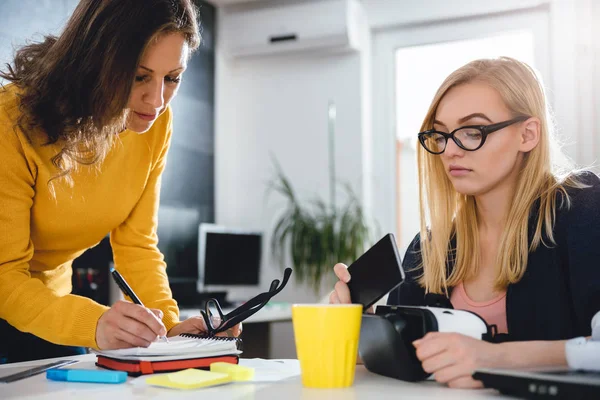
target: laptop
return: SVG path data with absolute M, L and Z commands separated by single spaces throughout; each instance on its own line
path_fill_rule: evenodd
M 478 369 L 473 375 L 474 379 L 482 381 L 485 387 L 499 390 L 503 394 L 529 399 L 600 399 L 600 371 L 588 371 L 568 369 L 524 369 L 514 370 L 489 368 L 491 369 Z

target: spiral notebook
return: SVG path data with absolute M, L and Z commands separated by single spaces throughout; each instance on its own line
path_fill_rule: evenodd
M 138 375 L 159 372 L 167 372 L 190 368 L 208 368 L 212 362 L 228 362 L 237 364 L 239 360 L 239 355 L 242 351 L 242 342 L 240 338 L 226 337 L 208 337 L 191 334 L 183 334 L 175 337 L 169 338 L 169 342 L 156 341 L 146 348 L 140 347 L 112 350 L 92 350 L 97 356 L 96 365 L 109 369 L 126 371 L 131 375 Z
M 140 360 L 144 359 L 157 361 L 158 360 L 183 358 L 198 357 L 205 357 L 229 354 L 241 354 L 240 339 L 225 337 L 215 337 L 209 338 L 201 336 L 189 334 L 185 334 L 170 338 L 168 342 L 158 341 L 154 342 L 148 347 L 138 347 L 114 350 L 93 350 L 98 355 L 126 360 Z

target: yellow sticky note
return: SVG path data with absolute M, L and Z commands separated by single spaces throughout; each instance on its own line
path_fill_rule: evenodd
M 157 386 L 180 389 L 193 389 L 217 385 L 225 383 L 231 382 L 231 378 L 228 374 L 195 369 L 191 368 L 177 372 L 161 375 L 153 376 L 146 378 L 146 383 L 155 386 Z
M 233 381 L 248 381 L 254 379 L 254 368 L 246 367 L 235 364 L 223 362 L 215 362 L 210 364 L 210 371 L 212 372 L 228 374 Z

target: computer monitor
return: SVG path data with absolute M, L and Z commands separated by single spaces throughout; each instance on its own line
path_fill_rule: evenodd
M 256 295 L 259 291 L 262 244 L 262 232 L 239 229 L 203 223 L 199 225 L 198 274 L 197 291 L 202 292 L 226 292 L 226 299 L 231 302 L 244 301 Z

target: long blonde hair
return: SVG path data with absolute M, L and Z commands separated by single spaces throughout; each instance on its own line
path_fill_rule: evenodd
M 495 59 L 483 59 L 470 62 L 452 73 L 442 84 L 435 95 L 421 127 L 421 132 L 432 128 L 439 103 L 450 89 L 459 85 L 475 81 L 487 84 L 498 92 L 513 115 L 525 115 L 539 118 L 541 135 L 538 145 L 523 157 L 515 192 L 505 219 L 505 226 L 500 240 L 496 262 L 499 272 L 495 282 L 496 288 L 501 289 L 520 280 L 526 269 L 529 251 L 535 250 L 546 239 L 554 245 L 553 225 L 555 220 L 557 191 L 561 191 L 568 206 L 568 197 L 564 186 L 580 186 L 574 177 L 566 175 L 562 177 L 553 171 L 551 159 L 552 127 L 543 87 L 532 68 L 522 62 L 506 57 Z M 445 172 L 440 156 L 429 154 L 419 145 L 417 152 L 421 223 L 420 230 L 422 263 L 423 271 L 419 282 L 427 292 L 448 294 L 448 289 L 477 274 L 481 255 L 479 243 L 477 216 L 474 197 L 457 193 Z M 536 201 L 540 201 L 533 238 L 530 243 L 528 236 L 529 218 Z M 454 262 L 453 271 L 447 276 L 447 262 Z M 451 249 L 448 245 L 456 238 L 456 249 Z

